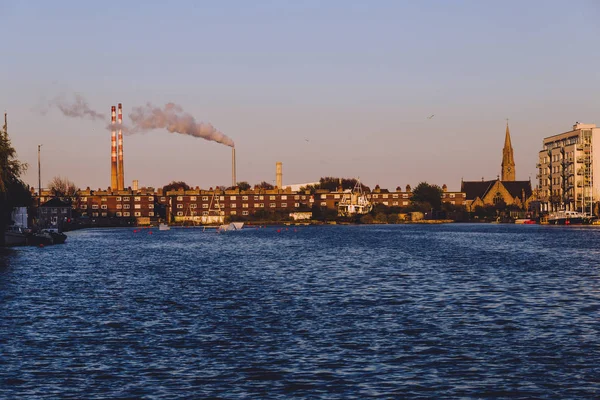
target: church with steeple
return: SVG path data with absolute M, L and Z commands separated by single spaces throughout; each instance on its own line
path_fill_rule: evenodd
M 516 206 L 522 209 L 527 209 L 529 202 L 533 200 L 531 184 L 531 180 L 525 181 L 516 181 L 516 169 L 509 127 L 507 120 L 504 144 L 502 152 L 501 169 L 500 174 L 497 179 L 493 180 L 469 181 L 461 181 L 461 192 L 465 193 L 466 197 L 466 204 L 468 211 L 474 211 L 475 207 L 480 206 Z
M 515 181 L 515 165 L 512 144 L 511 146 L 510 130 L 509 132 L 508 120 L 506 127 L 505 141 L 502 155 L 501 172 L 501 181 Z

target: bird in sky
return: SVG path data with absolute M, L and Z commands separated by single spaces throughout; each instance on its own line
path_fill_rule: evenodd
M 433 114 L 428 117 L 426 118 L 428 119 L 432 119 L 434 116 L 434 114 Z

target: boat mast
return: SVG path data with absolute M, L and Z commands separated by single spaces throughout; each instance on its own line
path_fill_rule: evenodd
M 39 144 L 38 147 L 38 214 L 41 200 L 41 148 L 42 144 Z

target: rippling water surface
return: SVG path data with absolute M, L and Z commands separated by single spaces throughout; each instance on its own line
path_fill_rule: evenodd
M 66 245 L 41 248 L 20 248 L 0 254 L 0 398 L 335 398 L 339 399 L 390 398 L 600 398 L 600 228 L 452 224 L 431 226 L 343 226 L 247 229 L 223 234 L 195 229 L 149 230 L 113 229 L 70 232 Z

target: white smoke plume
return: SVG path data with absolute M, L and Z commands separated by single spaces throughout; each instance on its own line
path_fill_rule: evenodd
M 95 111 L 90 108 L 86 100 L 79 94 L 75 94 L 75 101 L 73 102 L 66 99 L 64 95 L 55 98 L 49 102 L 49 105 L 57 107 L 65 116 L 75 118 L 84 118 L 86 117 L 94 120 L 99 119 L 106 119 L 106 115 Z
M 201 138 L 234 147 L 233 140 L 218 130 L 210 123 L 197 122 L 194 117 L 183 111 L 182 107 L 173 103 L 168 103 L 162 108 L 156 107 L 149 103 L 144 106 L 138 107 L 134 107 L 128 117 L 132 123 L 132 127 L 123 131 L 129 133 L 133 133 L 156 129 L 166 129 L 172 133 L 176 132 L 182 134 Z

